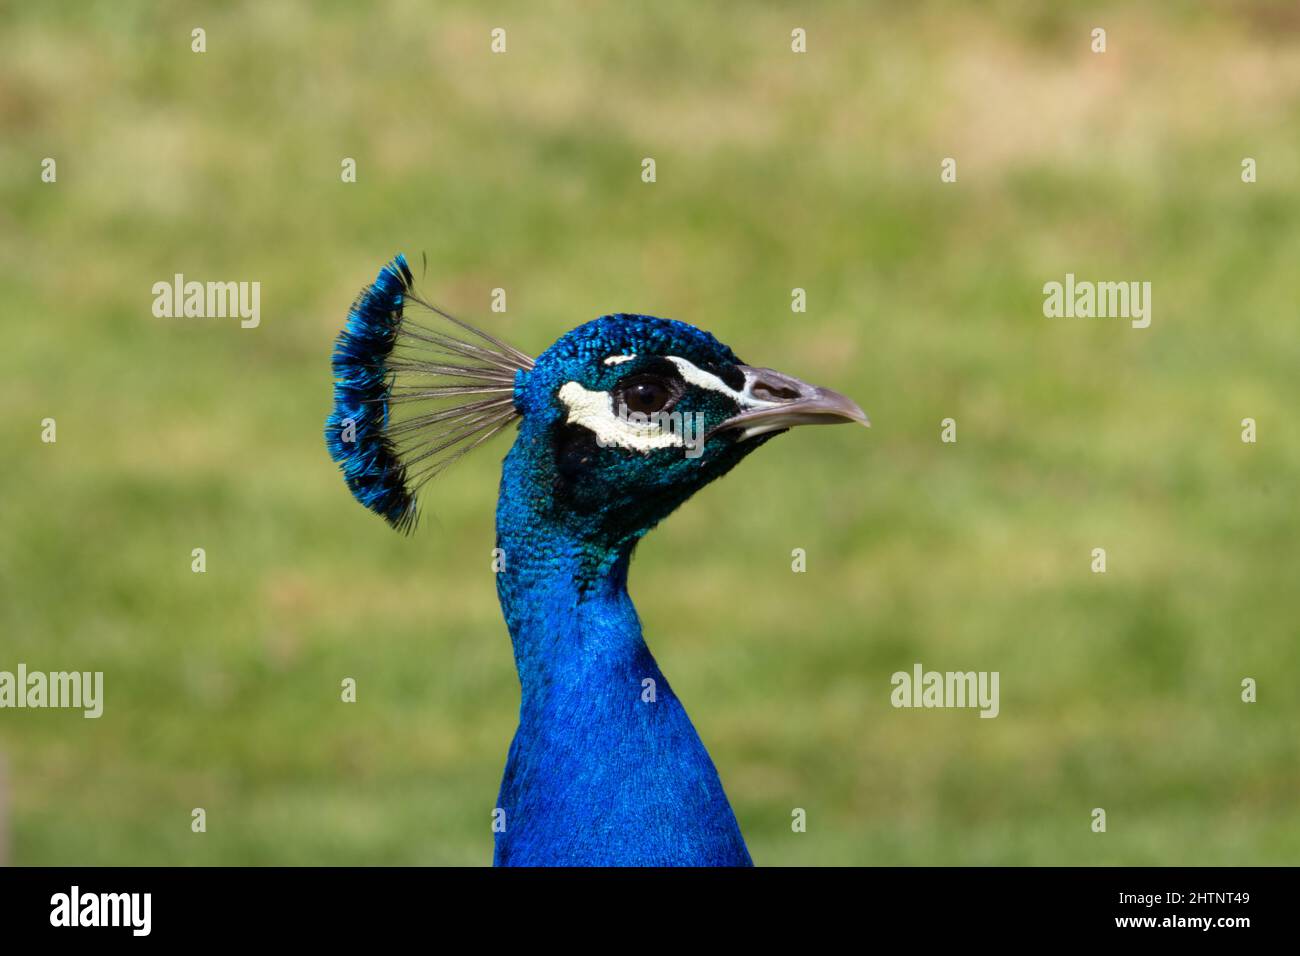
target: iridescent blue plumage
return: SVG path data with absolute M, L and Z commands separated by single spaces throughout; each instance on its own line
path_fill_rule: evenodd
M 414 518 L 414 499 L 407 489 L 405 469 L 390 440 L 383 433 L 388 421 L 392 374 L 384 365 L 396 341 L 406 293 L 414 281 L 404 256 L 398 255 L 355 300 L 343 331 L 338 335 L 333 356 L 334 386 L 334 407 L 325 425 L 325 439 L 330 455 L 340 466 L 349 489 L 362 505 L 377 512 L 397 528 L 409 528 Z
M 419 302 L 400 256 L 357 301 L 335 354 L 336 406 L 326 430 L 330 450 L 357 498 L 401 527 L 413 513 L 411 467 L 449 447 L 474 447 L 516 418 L 520 431 L 504 461 L 497 512 L 498 595 L 512 641 L 521 688 L 520 714 L 498 799 L 494 861 L 504 865 L 751 865 L 750 857 L 713 763 L 645 642 L 627 587 L 628 566 L 638 540 L 700 488 L 729 471 L 747 455 L 790 425 L 866 419 L 851 400 L 768 369 L 750 368 L 710 334 L 680 322 L 633 314 L 604 315 L 565 334 L 536 359 L 458 322 L 490 346 L 449 339 L 424 329 L 410 332 L 420 345 L 433 344 L 458 361 L 411 361 L 400 358 L 399 337 L 407 333 L 402 310 Z M 394 426 L 387 409 L 405 395 L 414 399 L 443 398 L 456 404 Z M 355 448 L 344 442 L 340 431 L 346 418 L 359 424 Z M 412 370 L 434 378 L 406 388 L 397 380 Z
M 404 257 L 399 254 L 356 299 L 334 351 L 334 407 L 325 425 L 326 444 L 356 499 L 400 530 L 409 531 L 416 522 L 415 493 L 423 483 L 514 420 L 512 400 L 515 372 L 532 368 L 532 359 L 488 334 L 453 318 L 420 298 L 413 290 L 413 279 Z M 422 308 L 445 327 L 440 330 L 417 323 L 408 312 Z M 402 405 L 410 413 L 399 422 L 393 414 Z
M 683 323 L 637 315 L 614 315 L 597 319 L 566 334 L 538 358 L 535 369 L 519 379 L 520 434 L 505 461 L 497 511 L 497 543 L 507 563 L 497 579 L 500 600 L 512 638 L 521 686 L 520 724 L 511 747 L 498 803 L 507 827 L 496 835 L 495 862 L 505 865 L 751 865 L 749 854 L 712 762 L 682 706 L 647 647 L 627 587 L 628 566 L 635 542 L 697 489 L 728 470 L 765 438 L 740 445 L 729 436 L 694 460 L 671 448 L 647 455 L 598 446 L 567 427 L 567 410 L 555 395 L 566 381 L 580 381 L 589 389 L 606 390 L 635 371 L 635 363 L 675 354 L 703 368 L 739 365 L 734 353 L 707 333 Z M 690 396 L 691 411 L 706 411 L 712 396 Z M 603 358 L 635 353 L 637 359 L 607 367 Z M 710 411 L 713 425 L 735 409 Z

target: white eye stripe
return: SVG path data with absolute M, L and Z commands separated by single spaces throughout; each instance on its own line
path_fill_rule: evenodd
M 741 390 L 732 389 L 717 376 L 699 368 L 684 358 L 673 356 L 665 356 L 678 367 L 684 380 L 690 384 L 724 394 L 746 409 L 768 407 L 782 404 L 780 402 L 757 398 L 752 392 L 753 380 L 750 374 L 746 372 L 744 385 Z
M 699 368 L 686 359 L 676 356 L 665 356 L 668 360 L 674 363 L 685 381 L 690 384 L 724 394 L 733 399 L 739 401 L 743 398 L 742 394 L 732 389 L 717 376 Z
M 614 366 L 632 360 L 636 357 L 635 353 L 626 355 L 612 355 L 604 359 L 603 364 L 607 366 Z

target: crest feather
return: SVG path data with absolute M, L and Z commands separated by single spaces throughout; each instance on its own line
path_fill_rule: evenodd
M 519 415 L 513 401 L 516 375 L 533 367 L 533 359 L 507 343 L 448 314 L 417 296 L 406 258 L 400 254 L 382 268 L 375 281 L 358 295 L 333 351 L 334 407 L 325 425 L 326 445 L 355 498 L 401 531 L 410 531 L 417 521 L 416 493 L 424 483 L 511 423 Z M 422 311 L 452 326 L 446 331 L 414 321 L 409 312 Z

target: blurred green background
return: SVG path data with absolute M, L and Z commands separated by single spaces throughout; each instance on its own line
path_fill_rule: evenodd
M 1300 860 L 1300 716 L 1296 604 L 1300 258 L 1300 15 L 1293 4 L 827 4 L 437 5 L 408 0 L 363 13 L 351 4 L 5 4 L 0 19 L 0 441 L 0 668 L 104 670 L 106 714 L 0 710 L 0 753 L 8 767 L 10 860 L 19 864 L 487 864 L 491 814 L 518 705 L 518 687 L 489 564 L 502 436 L 426 488 L 421 531 L 405 540 L 353 502 L 323 448 L 331 346 L 353 296 L 395 251 L 429 258 L 424 293 L 533 353 L 592 316 L 631 309 L 707 327 L 742 356 L 848 392 L 871 413 L 874 429 L 809 429 L 782 437 L 693 500 L 640 546 L 631 580 L 650 644 L 709 747 L 758 864 L 1293 864 Z M 1001 716 L 891 708 L 889 676 L 920 661 L 928 668 L 1001 672 Z M 261 323 L 153 318 L 151 285 L 179 272 L 192 279 L 261 281 Z M 1042 317 L 1042 285 L 1070 272 L 1082 279 L 1152 281 L 1153 323 Z M 1109 573 L 1090 573 L 1091 548 L 1107 548 Z M 507 28 L 507 54 L 490 54 L 489 31 Z M 358 703 L 339 702 L 343 677 L 358 679 Z M 1239 701 L 1245 676 L 1259 680 L 1259 703 Z M 489 312 L 492 288 L 507 289 L 508 313 Z M 942 445 L 938 423 L 952 416 L 960 441 Z M 939 162 L 957 158 L 958 182 L 940 183 Z M 192 807 L 207 809 L 208 833 L 190 832 Z M 1108 833 L 1090 832 L 1092 807 L 1107 809 Z M 1094 26 L 1108 29 L 1108 52 L 1089 51 Z M 42 418 L 57 419 L 57 444 L 40 443 Z M 792 288 L 807 289 L 808 313 L 791 313 Z M 790 52 L 792 28 L 807 30 L 808 53 Z M 357 159 L 358 182 L 340 182 L 342 158 Z M 791 573 L 793 547 L 807 549 L 808 573 Z M 39 181 L 45 156 L 57 159 L 58 183 Z M 1258 444 L 1239 440 L 1246 416 L 1258 420 Z M 192 548 L 207 549 L 207 573 L 190 572 Z M 793 807 L 807 809 L 807 833 L 790 832 Z M 1240 181 L 1245 156 L 1258 160 L 1258 183 Z M 207 53 L 190 52 L 192 28 L 207 30 Z M 644 156 L 657 159 L 658 182 L 640 181 Z

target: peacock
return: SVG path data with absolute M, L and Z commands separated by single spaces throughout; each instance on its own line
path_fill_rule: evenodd
M 514 422 L 519 431 L 504 460 L 496 516 L 495 580 L 522 687 L 519 717 L 494 812 L 494 864 L 516 866 L 751 866 L 752 860 L 716 769 L 684 709 L 648 648 L 628 588 L 628 565 L 637 542 L 699 489 L 725 474 L 778 433 L 800 424 L 869 422 L 850 398 L 770 369 L 746 365 L 712 334 L 680 321 L 626 313 L 604 315 L 570 330 L 534 359 L 495 336 L 453 317 L 420 297 L 405 257 L 398 255 L 356 299 L 333 352 L 334 406 L 324 429 L 327 447 L 355 498 L 404 533 L 416 526 L 416 493 L 428 480 Z

